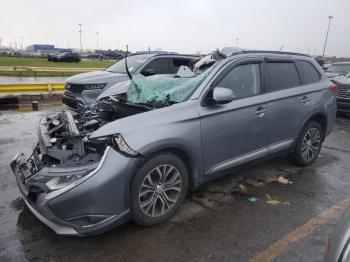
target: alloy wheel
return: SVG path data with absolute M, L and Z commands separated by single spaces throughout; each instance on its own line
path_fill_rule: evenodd
M 141 185 L 139 192 L 139 204 L 140 208 L 144 214 L 150 217 L 156 217 L 161 216 L 167 213 L 177 202 L 179 198 L 181 192 L 182 186 L 182 180 L 181 175 L 177 168 L 172 165 L 168 164 L 163 164 L 156 167 L 149 172 L 144 179 Z
M 317 128 L 313 127 L 308 130 L 305 135 L 302 142 L 302 146 L 301 150 L 302 152 L 302 156 L 304 160 L 309 161 L 315 158 L 317 155 L 319 151 L 321 144 L 321 137 L 320 132 Z

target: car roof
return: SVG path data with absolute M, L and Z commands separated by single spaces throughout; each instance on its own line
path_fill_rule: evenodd
M 240 50 L 242 51 L 232 53 L 230 56 L 244 55 L 255 54 L 267 55 L 280 56 L 299 56 L 305 57 L 312 58 L 312 57 L 306 54 L 301 53 L 289 52 L 280 51 L 262 50 Z
M 136 54 L 128 56 L 129 57 L 133 57 L 135 56 L 147 58 L 156 57 L 169 57 L 174 58 L 172 57 L 189 58 L 193 58 L 191 59 L 197 58 L 196 56 L 185 54 L 179 54 L 167 53 L 157 54 L 152 53 L 148 54 Z

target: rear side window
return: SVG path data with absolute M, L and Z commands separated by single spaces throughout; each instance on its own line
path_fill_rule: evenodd
M 309 84 L 317 82 L 320 80 L 320 75 L 315 68 L 311 63 L 307 61 L 297 60 L 296 63 L 296 65 L 298 69 L 300 75 L 300 79 L 302 84 Z
M 177 73 L 181 65 L 186 66 L 192 69 L 192 64 L 190 60 L 188 59 L 178 58 L 174 58 L 173 60 L 172 58 L 171 67 L 171 72 L 175 74 Z
M 272 63 L 267 63 L 267 73 L 269 77 L 269 84 L 267 87 L 267 92 L 271 92 L 290 88 L 295 87 L 300 85 L 300 82 L 298 73 L 296 68 L 293 62 L 274 62 Z

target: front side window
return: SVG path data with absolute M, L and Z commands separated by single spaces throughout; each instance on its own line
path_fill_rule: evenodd
M 236 99 L 245 98 L 261 94 L 260 81 L 260 75 L 259 64 L 244 64 L 246 65 L 241 65 L 234 68 L 216 85 L 222 87 L 228 88 L 232 90 Z
M 157 58 L 159 59 L 154 59 L 154 60 L 148 63 L 142 71 L 142 75 L 143 74 L 147 76 L 149 75 L 164 74 L 169 74 L 169 59 L 165 58 Z
M 186 66 L 190 68 L 192 68 L 193 67 L 191 61 L 192 60 L 181 58 L 174 58 L 173 60 L 172 58 L 171 65 L 171 73 L 176 74 L 178 71 L 181 65 L 182 66 Z
M 267 87 L 267 92 L 271 92 L 290 88 L 295 87 L 300 85 L 300 82 L 298 73 L 296 68 L 293 62 L 272 62 L 266 64 L 267 66 L 267 73 L 269 77 L 269 84 Z

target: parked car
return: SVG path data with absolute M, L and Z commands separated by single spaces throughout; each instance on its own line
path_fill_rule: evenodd
M 93 100 L 97 98 L 99 94 L 119 82 L 129 79 L 126 71 L 125 60 L 123 59 L 108 68 L 104 71 L 91 72 L 74 75 L 66 80 L 65 90 L 63 97 L 63 102 L 69 109 L 77 111 L 78 103 L 81 103 L 81 93 L 85 90 L 90 90 L 90 91 L 88 96 Z M 143 55 L 135 55 L 127 58 L 127 63 L 131 74 L 136 74 L 140 73 L 146 76 L 149 76 L 157 74 L 175 74 L 181 65 L 185 65 L 191 68 L 193 67 L 193 57 L 184 55 L 164 54 L 166 55 L 145 54 Z
M 343 213 L 339 219 L 336 226 L 331 235 L 328 243 L 327 250 L 324 262 L 350 262 L 350 207 L 343 212 Z
M 337 108 L 338 112 L 349 113 L 350 113 L 350 73 L 349 73 L 345 76 L 338 76 L 331 79 L 331 81 L 337 85 L 337 91 L 338 89 L 337 96 Z
M 331 78 L 342 75 L 347 75 L 350 71 L 350 62 L 338 62 L 330 65 L 326 70 L 326 74 L 328 78 Z
M 59 54 L 63 52 L 54 52 L 47 55 L 48 62 L 49 61 L 53 61 L 53 57 L 57 56 Z
M 58 62 L 80 62 L 81 60 L 81 58 L 79 54 L 78 53 L 68 52 L 60 52 L 59 54 L 53 55 L 49 57 L 48 58 L 49 61 Z
M 90 235 L 102 233 L 131 219 L 140 225 L 151 226 L 161 223 L 172 217 L 180 207 L 188 191 L 204 183 L 231 172 L 237 167 L 282 154 L 289 154 L 295 163 L 302 166 L 309 166 L 316 160 L 325 139 L 335 126 L 336 108 L 335 85 L 328 79 L 316 61 L 309 56 L 291 53 L 259 51 L 243 51 L 217 61 L 205 71 L 193 77 L 146 77 L 141 74 L 134 74 L 126 95 L 111 95 L 107 101 L 103 99 L 95 112 L 86 112 L 73 116 L 70 110 L 48 115 L 40 121 L 38 130 L 39 142 L 29 159 L 19 153 L 11 163 L 21 193 L 29 209 L 42 221 L 58 234 L 67 235 Z M 108 112 L 114 111 L 113 115 L 105 115 L 104 107 L 109 107 Z

